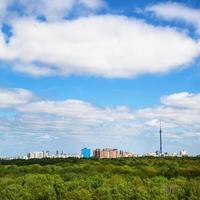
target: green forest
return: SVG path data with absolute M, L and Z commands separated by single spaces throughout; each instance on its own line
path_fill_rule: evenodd
M 0 200 L 183 200 L 200 200 L 200 158 L 192 158 L 188 157 L 176 158 L 164 158 L 143 157 L 139 158 L 102 159 L 100 160 L 94 159 L 77 159 L 73 158 L 63 159 L 48 159 L 16 160 L 9 161 L 5 160 L 0 160 Z

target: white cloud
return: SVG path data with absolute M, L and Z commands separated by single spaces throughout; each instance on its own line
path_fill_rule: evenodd
M 61 19 L 66 15 L 68 14 L 68 13 L 72 8 L 77 0 L 50 0 L 52 1 L 46 0 L 37 0 L 29 2 L 31 1 L 29 0 L 19 0 L 14 3 L 16 3 L 21 5 L 24 7 L 24 11 L 26 14 L 36 16 L 43 15 L 48 19 L 46 20 L 52 21 L 56 20 Z
M 35 76 L 66 75 L 76 74 L 80 75 L 92 75 L 113 78 L 128 78 L 149 73 L 154 74 L 167 72 L 174 69 L 178 69 L 193 62 L 200 55 L 200 44 L 185 34 L 180 32 L 175 29 L 167 27 L 159 27 L 148 24 L 143 21 L 122 16 L 110 15 L 82 17 L 72 20 L 62 20 L 64 16 L 78 6 L 87 9 L 95 10 L 106 6 L 105 1 L 97 0 L 59 0 L 55 1 L 39 0 L 35 1 L 23 0 L 5 0 L 0 3 L 0 11 L 6 9 L 7 5 L 19 4 L 24 6 L 24 11 L 30 17 L 18 18 L 11 21 L 13 35 L 10 39 L 10 43 L 6 44 L 4 41 L 3 33 L 0 33 L 0 59 L 11 62 L 13 70 Z M 176 18 L 183 18 L 188 21 L 197 24 L 199 16 L 199 10 L 188 8 L 178 4 L 168 3 L 151 6 L 146 9 L 154 12 L 160 16 L 171 19 Z M 41 15 L 46 16 L 48 22 L 39 22 L 31 17 Z M 43 63 L 38 65 L 34 63 Z
M 119 16 L 105 15 L 107 16 L 93 16 L 81 18 L 75 20 L 50 23 L 43 23 L 35 21 L 31 19 L 23 19 L 13 21 L 13 36 L 8 45 L 1 43 L 1 47 L 0 58 L 12 61 L 17 59 L 23 63 L 30 63 L 38 61 L 48 66 L 53 66 L 57 73 L 62 75 L 79 74 L 93 75 L 107 77 L 131 77 L 147 73 L 164 73 L 190 63 L 199 55 L 199 44 L 195 41 L 184 34 L 170 28 L 157 27 L 145 23 L 145 22 L 131 18 Z
M 191 8 L 187 7 L 183 4 L 173 3 L 169 3 L 169 2 L 167 3 L 163 3 L 154 5 L 147 8 L 148 11 L 152 11 L 153 12 L 160 17 L 162 17 L 168 20 L 178 19 L 183 20 L 189 23 L 191 23 L 197 27 L 199 33 L 200 35 L 200 9 Z
M 54 75 L 56 74 L 55 70 L 49 67 L 34 65 L 36 64 L 24 63 L 16 63 L 18 64 L 13 64 L 12 66 L 13 70 L 19 72 L 32 75 L 33 76 L 37 76 L 35 77 L 42 76 Z
M 5 138 L 16 137 L 23 138 L 23 143 L 35 142 L 41 142 L 45 141 L 44 135 L 48 135 L 47 142 L 57 139 L 63 139 L 83 141 L 87 143 L 89 141 L 93 144 L 121 144 L 123 139 L 124 143 L 140 139 L 144 140 L 149 137 L 153 140 L 158 140 L 159 120 L 162 119 L 163 133 L 165 140 L 177 141 L 185 144 L 187 140 L 195 140 L 198 144 L 200 133 L 200 107 L 198 106 L 200 102 L 199 98 L 200 94 L 180 93 L 170 95 L 161 98 L 161 104 L 157 106 L 134 110 L 124 106 L 114 107 L 100 107 L 84 101 L 78 100 L 52 101 L 47 100 L 33 99 L 35 95 L 29 91 L 21 89 L 4 90 L 0 94 L 0 108 L 10 108 L 17 110 L 17 115 L 9 115 L 1 118 L 0 130 Z
M 12 90 L 4 89 L 0 89 L 0 108 L 13 107 L 20 106 L 18 105 L 23 105 L 30 102 L 30 101 L 34 99 L 34 97 L 33 93 L 29 91 L 24 89 L 17 88 L 15 89 L 10 89 Z
M 3 19 L 6 14 L 7 8 L 10 2 L 10 0 L 1 0 L 0 3 L 0 23 L 1 23 Z
M 199 110 L 184 109 L 176 108 L 175 108 L 172 106 L 167 107 L 161 106 L 154 108 L 147 108 L 139 110 L 137 114 L 138 114 L 138 117 L 140 117 L 143 119 L 149 120 L 156 119 L 165 121 L 171 125 L 169 126 L 177 126 L 179 123 L 180 127 L 185 126 L 190 126 L 193 124 L 198 123 L 200 122 L 199 117 Z M 159 127 L 159 124 L 158 125 Z
M 54 115 L 67 117 L 78 120 L 78 121 L 83 120 L 83 121 L 92 124 L 90 125 L 97 123 L 114 122 L 122 120 L 133 120 L 134 116 L 132 115 L 131 111 L 126 108 L 122 107 L 112 108 L 103 108 L 90 104 L 90 103 L 77 100 L 68 100 L 64 101 L 57 101 L 59 102 L 51 101 L 44 101 L 34 102 L 30 104 L 28 104 L 24 106 L 18 107 L 18 110 L 27 113 L 37 113 L 50 114 Z
M 102 0 L 33 0 L 1 0 L 0 5 L 0 18 L 6 16 L 9 18 L 11 16 L 15 16 L 15 17 L 20 15 L 21 14 L 14 10 L 10 11 L 7 9 L 9 6 L 16 7 L 20 7 L 23 14 L 23 15 L 36 17 L 40 16 L 44 16 L 48 21 L 58 21 L 69 15 L 73 10 L 78 8 L 81 15 L 82 11 L 87 11 L 94 12 L 99 9 L 101 9 L 107 6 L 105 2 Z M 79 15 L 79 13 L 76 14 Z
M 180 93 L 174 94 L 164 97 L 162 97 L 161 100 L 162 103 L 168 106 L 172 106 L 180 108 L 183 108 L 196 109 L 200 110 L 200 94 L 195 94 L 184 92 Z
M 78 2 L 89 8 L 94 10 L 105 7 L 107 6 L 105 2 L 106 1 L 98 0 L 81 0 Z
M 196 94 L 184 92 L 182 93 L 177 93 L 167 96 L 161 97 L 161 105 L 156 107 L 145 108 L 137 110 L 132 110 L 126 107 L 119 106 L 114 108 L 108 107 L 99 107 L 83 101 L 77 100 L 55 101 L 40 101 L 39 98 L 30 91 L 23 89 L 18 88 L 14 89 L 0 89 L 0 108 L 14 108 L 19 111 L 23 113 L 28 113 L 51 116 L 51 115 L 63 119 L 68 119 L 85 124 L 93 125 L 102 124 L 107 124 L 113 125 L 117 123 L 123 125 L 127 125 L 130 123 L 144 123 L 146 120 L 146 125 L 154 127 L 159 125 L 159 120 L 161 119 L 165 122 L 165 127 L 176 127 L 177 125 L 186 126 L 194 124 L 200 124 L 200 94 L 196 93 Z

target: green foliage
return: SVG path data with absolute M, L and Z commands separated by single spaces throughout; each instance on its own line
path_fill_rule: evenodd
M 200 200 L 200 158 L 160 158 L 144 157 L 146 158 L 110 159 L 97 160 L 95 159 L 73 159 L 75 158 L 64 159 L 21 160 L 6 161 L 4 160 L 0 161 L 0 200 Z

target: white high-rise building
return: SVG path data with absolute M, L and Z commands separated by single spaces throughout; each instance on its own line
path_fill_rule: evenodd
M 188 154 L 186 150 L 181 150 L 180 152 L 180 156 L 188 156 Z
M 44 152 L 32 152 L 28 153 L 27 157 L 30 159 L 36 158 L 39 159 L 44 158 Z

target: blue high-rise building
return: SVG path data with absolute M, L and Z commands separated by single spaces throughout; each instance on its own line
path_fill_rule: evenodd
M 90 158 L 91 156 L 91 149 L 87 148 L 83 148 L 82 150 L 81 148 L 81 154 L 83 158 Z

